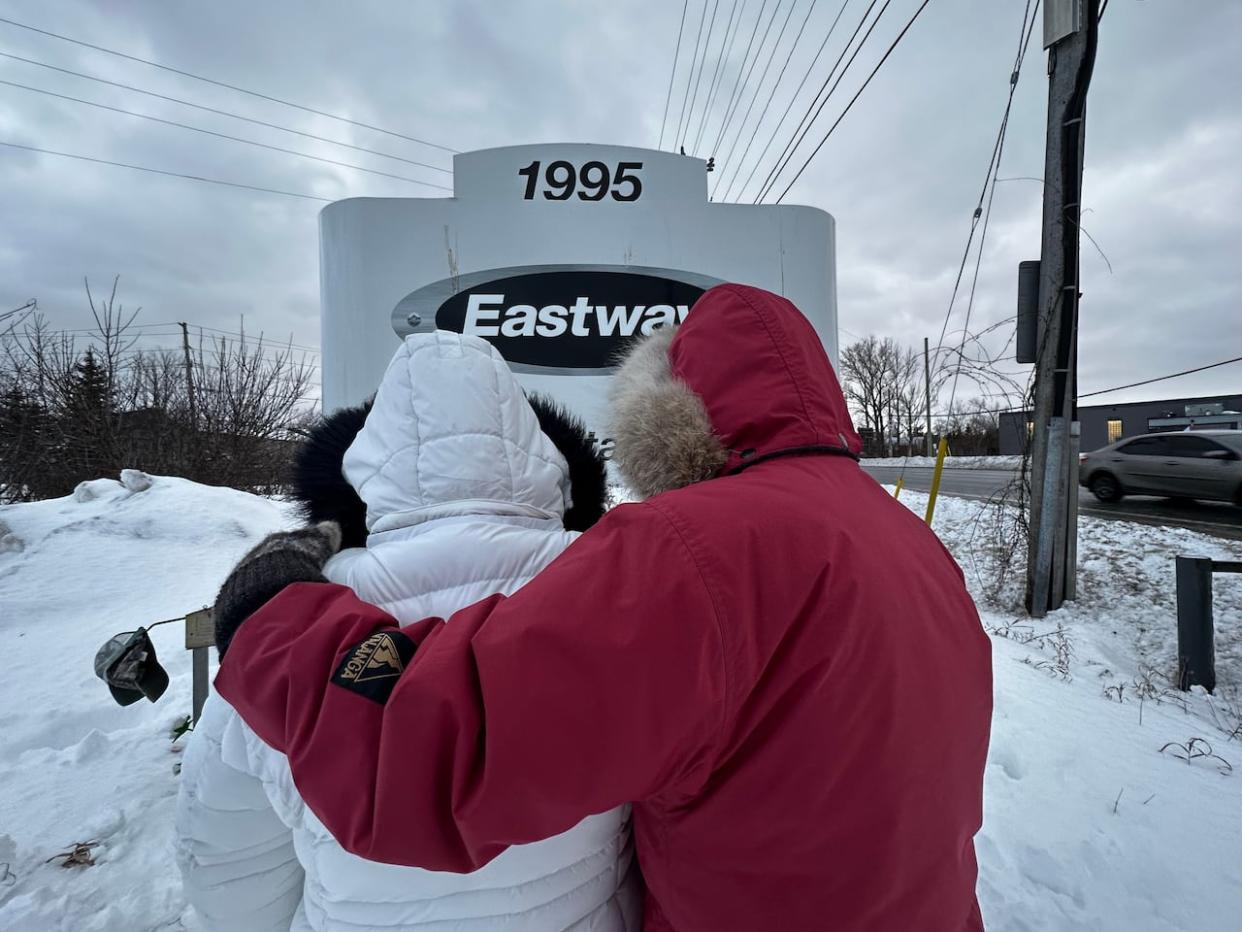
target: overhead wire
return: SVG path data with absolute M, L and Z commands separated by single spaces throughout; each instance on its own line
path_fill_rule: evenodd
M 727 154 L 722 161 L 726 166 L 731 165 L 734 152 L 748 121 L 759 93 L 762 88 L 796 6 L 796 0 L 791 0 L 789 7 L 766 63 L 752 94 L 741 122 L 738 126 Z M 713 199 L 723 180 L 724 171 L 722 171 L 712 190 Z M 762 122 L 762 113 L 759 120 Z
M 1031 15 L 1030 0 L 1027 0 L 1020 36 L 1020 47 L 1014 70 L 1010 72 L 1008 95 L 985 175 L 973 213 L 966 243 L 942 326 L 942 330 L 937 342 L 936 353 L 943 346 L 955 301 L 969 256 L 975 232 L 982 214 L 985 198 L 990 187 L 994 189 L 999 169 L 999 156 L 1002 150 L 1017 83 L 1017 79 L 1038 11 L 1040 0 L 1035 0 L 1035 15 Z
M 1027 0 L 1019 36 L 1019 43 L 1013 67 L 1010 74 L 1008 95 L 992 156 L 979 203 L 983 205 L 983 191 L 987 192 L 986 204 L 980 238 L 958 353 L 958 359 L 953 371 L 953 378 L 948 407 L 951 416 L 955 408 L 956 393 L 962 369 L 962 360 L 968 335 L 976 290 L 997 183 L 1012 105 L 1022 67 L 1038 15 L 1040 0 L 1036 0 L 1032 9 L 1031 0 Z M 962 274 L 960 270 L 946 315 L 946 327 L 950 316 Z M 970 244 L 979 215 L 977 205 L 972 222 L 966 253 L 969 254 Z M 937 348 L 938 353 L 943 341 L 943 334 Z
M 314 195 L 276 189 L 179 172 L 54 150 L 0 140 L 0 146 L 117 167 L 217 185 L 322 202 L 330 203 L 333 199 Z
M 749 116 L 759 89 L 775 55 L 776 48 L 786 28 L 793 10 L 796 4 L 796 0 L 790 0 L 790 7 L 764 69 L 764 73 L 756 87 L 756 92 L 752 95 L 750 104 L 731 145 L 729 155 L 725 157 L 725 161 L 731 158 L 733 150 Z M 734 107 L 733 116 L 739 110 L 752 74 L 761 56 L 768 36 L 779 12 L 782 0 L 778 0 L 773 9 L 773 13 L 769 20 L 759 44 L 756 50 L 756 54 L 743 81 L 741 92 Z M 729 116 L 722 142 L 728 135 L 727 126 L 732 123 L 732 116 Z M 719 176 L 712 190 L 713 198 L 720 183 Z
M 718 161 L 726 163 L 732 160 L 734 150 L 750 116 L 751 109 L 755 107 L 755 98 L 759 96 L 759 90 L 763 85 L 765 79 L 776 55 L 776 47 L 780 45 L 781 37 L 785 35 L 785 30 L 794 9 L 797 4 L 797 0 L 790 0 L 789 9 L 777 35 L 763 72 L 755 86 L 755 91 L 750 97 L 750 102 L 733 138 L 733 143 L 729 145 L 729 154 Z M 738 101 L 734 105 L 733 116 L 737 116 L 741 103 L 746 95 L 746 89 L 750 84 L 750 76 L 755 72 L 755 66 L 759 64 L 759 58 L 763 55 L 764 47 L 768 41 L 768 37 L 779 13 L 782 0 L 776 0 L 776 4 L 773 8 L 773 13 L 764 29 L 764 34 L 759 41 L 759 46 L 755 48 L 755 57 L 741 85 Z M 712 192 L 713 199 L 724 175 L 723 170 L 713 185 Z M 722 144 L 728 136 L 728 129 L 722 137 Z M 729 116 L 729 124 L 733 123 L 733 117 Z
M 690 115 L 686 123 L 685 130 L 678 144 L 684 147 L 685 138 L 689 133 L 690 125 L 693 121 L 693 115 L 698 95 L 698 91 L 705 68 L 715 22 L 719 4 L 719 0 L 714 0 L 706 38 L 703 44 L 703 54 L 690 102 Z
M 732 48 L 732 43 L 736 38 L 737 30 L 734 30 L 735 18 L 738 11 L 739 0 L 733 0 L 728 21 L 721 42 L 721 50 L 717 57 L 716 63 L 700 117 L 699 124 L 691 151 L 697 153 L 701 144 L 703 132 L 709 115 L 712 109 L 719 86 L 719 80 L 723 70 L 723 66 Z
M 791 147 L 783 165 L 779 166 L 775 174 L 769 192 L 775 187 L 781 174 L 792 162 L 797 150 L 809 134 L 823 110 L 843 81 L 893 0 L 886 0 L 862 37 L 837 76 L 836 80 L 823 98 Z
M 728 99 L 726 103 L 721 123 L 710 151 L 716 152 L 719 148 L 741 84 L 743 74 L 749 61 L 754 40 L 758 33 L 758 28 L 768 4 L 769 0 L 763 0 L 752 27 L 752 31 Z M 778 5 L 781 0 L 777 0 Z M 739 32 L 741 27 L 739 22 Z
M 779 204 L 799 178 L 841 123 L 873 79 L 929 4 L 930 0 L 923 1 L 877 63 L 841 113 L 776 200 Z
M 657 148 L 662 149 L 671 98 L 677 67 L 689 0 L 683 0 L 683 7 L 672 67 L 670 74 L 669 83 L 659 139 Z
M 240 86 L 194 73 L 158 62 L 88 42 L 0 16 L 1 23 L 155 68 L 171 73 L 316 115 L 412 142 L 450 153 L 459 151 L 449 147 L 420 138 L 280 98 Z
M 93 75 L 85 72 L 81 72 L 0 50 L 1 57 L 72 76 L 198 110 L 277 130 L 299 136 L 429 169 L 446 174 L 453 174 L 450 169 L 398 155 L 307 132 L 267 121 L 204 105 Z
M 766 157 L 768 152 L 779 134 L 781 129 L 800 93 L 832 36 L 850 0 L 844 0 L 819 47 L 793 94 L 763 149 L 752 166 L 750 173 L 739 191 L 739 199 L 749 185 L 755 173 Z
M 1081 394 L 1077 395 L 1079 399 L 1091 397 L 1155 383 L 1220 367 L 1226 365 L 1242 362 L 1242 356 L 1240 356 L 1214 363 L 1161 376 L 1136 382 Z
M 800 43 L 808 21 L 815 8 L 815 0 L 811 0 L 785 60 L 778 74 L 767 99 L 761 109 L 753 130 L 744 150 L 735 164 L 731 178 L 722 198 L 728 199 L 745 163 L 746 159 L 767 114 L 778 89 L 782 82 L 792 58 Z M 780 36 L 776 42 L 779 47 Z M 758 90 L 762 87 L 762 78 Z M 746 124 L 743 120 L 743 132 Z M 791 4 L 790 14 L 794 8 Z
M 817 91 L 770 170 L 753 203 L 760 203 L 774 185 L 779 174 L 792 157 L 793 152 L 803 139 L 837 85 L 832 84 L 833 79 L 857 37 L 867 22 L 878 0 L 870 0 L 858 23 L 834 62 L 821 86 Z M 829 91 L 817 111 L 816 106 L 825 91 Z
M 169 126 L 199 133 L 272 151 L 343 167 L 349 169 L 451 192 L 451 187 L 366 167 L 314 154 L 285 148 L 216 131 L 121 108 L 7 80 L 0 78 L 0 84 L 92 107 Z
M 707 0 L 703 0 L 703 5 L 693 53 L 691 57 L 691 64 L 687 79 L 681 110 L 673 139 L 675 149 L 678 145 L 677 141 L 681 136 L 686 113 L 686 106 L 689 100 L 690 88 L 694 75 L 695 63 L 698 57 L 702 35 L 703 26 L 706 19 Z

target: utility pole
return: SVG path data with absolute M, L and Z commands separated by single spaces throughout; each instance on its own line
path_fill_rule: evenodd
M 929 349 L 929 340 L 925 336 L 924 341 L 925 407 L 926 420 L 925 431 L 925 448 L 926 456 L 931 457 L 933 453 L 933 446 L 931 426 L 931 407 Z
M 1078 463 L 1078 434 L 1076 385 L 1078 307 L 1080 294 L 1079 246 L 1086 101 L 1095 59 L 1100 0 L 1046 0 L 1044 8 L 1044 45 L 1049 51 L 1049 92 L 1040 271 L 1031 476 L 1031 507 L 1028 549 L 1027 608 L 1034 617 L 1042 617 L 1076 595 Z
M 188 331 L 188 326 L 186 322 L 180 322 L 179 325 L 182 330 L 184 363 L 187 392 L 187 398 L 191 430 L 196 430 L 197 426 L 196 409 L 196 403 L 192 371 L 192 361 Z

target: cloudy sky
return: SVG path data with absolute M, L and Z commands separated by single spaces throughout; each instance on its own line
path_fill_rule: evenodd
M 407 2 L 87 0 L 0 0 L 0 16 L 459 150 L 541 141 L 575 141 L 656 146 L 683 8 L 678 0 L 411 0 Z M 1087 392 L 1242 355 L 1242 4 L 1234 0 L 1111 0 L 1103 24 L 1088 117 L 1084 224 L 1112 266 L 1087 242 L 1084 246 L 1080 390 Z M 319 344 L 316 215 L 323 202 L 183 180 L 0 146 L 0 312 L 34 297 L 55 328 L 87 326 L 83 276 L 101 290 L 120 274 L 120 300 L 142 309 L 146 345 L 173 345 L 169 321 L 255 332 L 313 347 Z M 914 346 L 938 337 L 1001 115 L 1026 0 L 934 0 L 785 200 L 830 210 L 838 222 L 839 311 L 843 342 L 875 332 Z M 436 195 L 432 188 L 257 148 L 13 87 L 16 83 L 442 185 L 449 174 L 213 114 L 5 57 L 0 59 L 2 141 L 319 197 Z M 989 231 L 970 328 L 977 331 L 1013 315 L 1017 261 L 1038 257 L 1044 130 L 1047 81 L 1038 29 L 1017 90 L 1000 178 Z M 452 153 L 289 108 L 0 22 L 1 52 L 447 169 Z M 757 139 L 767 139 L 842 3 L 835 0 L 782 0 L 771 44 L 792 1 L 793 17 L 759 97 Z M 823 133 L 919 2 L 894 0 L 812 135 Z M 1106 397 L 1110 401 L 1242 391 L 1242 363 Z M 852 0 L 793 112 L 798 116 L 867 4 Z M 721 69 L 722 86 L 731 87 L 762 0 L 740 0 L 743 35 Z M 690 0 L 672 111 L 675 116 L 703 0 Z M 718 21 L 707 60 L 710 79 L 733 0 L 718 0 Z M 792 57 L 771 108 L 761 107 L 791 49 Z M 719 121 L 719 109 L 707 115 L 707 138 Z M 1001 326 L 992 345 L 999 348 L 1010 333 Z M 810 9 L 801 43 L 792 39 Z M 950 327 L 962 326 L 963 300 Z

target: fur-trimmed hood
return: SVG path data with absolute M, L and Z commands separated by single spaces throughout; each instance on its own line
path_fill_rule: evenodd
M 364 546 L 368 535 L 367 506 L 345 474 L 345 457 L 366 424 L 374 402 L 370 401 L 361 406 L 340 409 L 323 418 L 310 429 L 295 457 L 292 479 L 292 495 L 309 521 L 336 521 L 342 529 L 342 545 L 346 548 Z M 594 524 L 606 511 L 607 491 L 606 465 L 599 450 L 594 445 L 583 422 L 553 400 L 531 395 L 526 401 L 534 413 L 539 433 L 536 445 L 545 444 L 559 452 L 567 468 L 558 481 L 568 492 L 554 508 L 567 530 L 582 531 Z M 489 455 L 471 445 L 467 436 L 463 457 Z M 421 387 L 434 395 L 436 385 Z M 411 475 L 411 489 L 416 482 Z M 432 376 L 426 372 L 424 381 Z
M 840 454 L 857 457 L 861 449 L 839 382 L 819 338 L 807 319 L 785 298 L 757 288 L 730 284 L 709 289 L 695 304 L 683 325 L 674 330 L 665 327 L 637 344 L 615 376 L 612 385 L 613 461 L 636 493 L 646 497 L 739 470 L 775 456 L 803 454 Z

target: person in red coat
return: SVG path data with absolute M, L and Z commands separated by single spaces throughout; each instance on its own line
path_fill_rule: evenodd
M 615 378 L 615 461 L 643 502 L 619 505 L 519 592 L 404 627 L 348 590 L 303 575 L 239 626 L 215 683 L 262 739 L 287 755 L 303 798 L 347 849 L 368 859 L 466 873 L 513 845 L 562 833 L 588 815 L 632 802 L 638 855 L 648 888 L 644 920 L 648 932 L 867 930 L 954 932 L 980 929 L 973 837 L 981 825 L 983 777 L 991 717 L 991 650 L 959 568 L 929 528 L 860 470 L 860 444 L 828 357 L 808 321 L 785 298 L 751 287 L 720 285 L 704 294 L 680 327 L 642 341 Z

